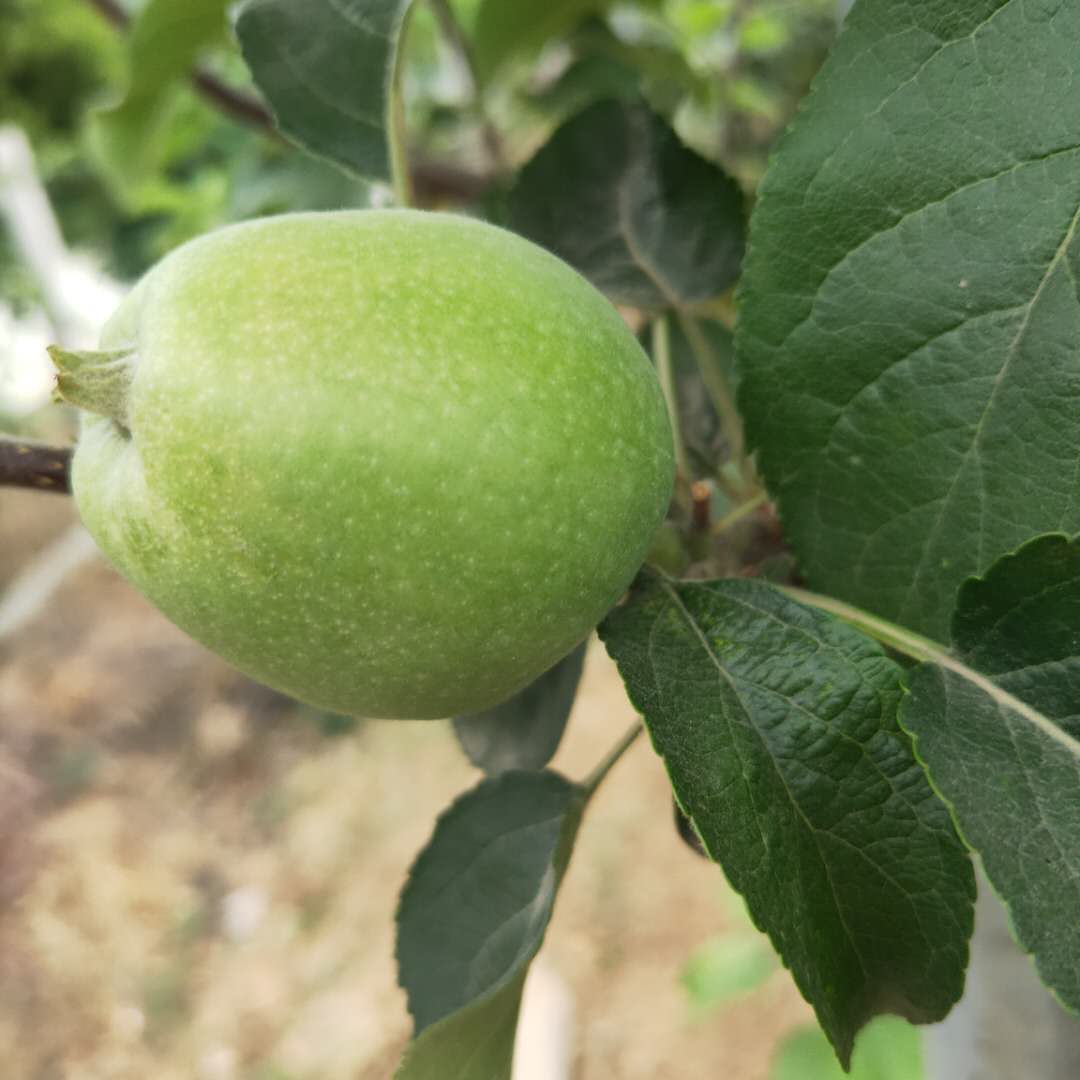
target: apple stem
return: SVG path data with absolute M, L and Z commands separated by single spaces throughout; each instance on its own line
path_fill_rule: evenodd
M 133 349 L 105 351 L 82 351 L 66 350 L 58 346 L 50 346 L 48 351 L 57 370 L 56 396 L 73 405 L 112 419 L 126 432 L 130 432 L 129 413 L 130 390 L 134 369 L 135 353 Z

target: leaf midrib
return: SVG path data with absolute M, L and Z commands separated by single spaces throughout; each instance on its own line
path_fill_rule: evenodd
M 1026 307 L 1016 333 L 1006 352 L 1004 362 L 994 377 L 992 388 L 972 434 L 970 443 L 955 471 L 949 488 L 941 500 L 941 508 L 923 544 L 921 557 L 913 572 L 911 584 L 898 612 L 898 618 L 902 620 L 917 596 L 917 589 L 927 569 L 931 550 L 943 527 L 960 477 L 965 471 L 970 460 L 975 461 L 981 481 L 984 474 L 978 453 L 987 419 L 993 409 L 1003 383 L 1030 325 L 1032 315 L 1045 289 L 1072 243 L 1080 220 L 1080 205 L 1073 213 L 1065 233 Z M 985 532 L 981 525 L 976 531 L 978 545 L 977 564 L 981 569 L 985 559 L 984 552 Z M 985 482 L 979 484 L 979 506 L 980 520 L 985 516 L 986 494 Z
M 662 581 L 661 586 L 668 595 L 683 619 L 700 642 L 705 653 L 721 677 L 728 685 L 763 748 L 776 776 L 787 795 L 789 802 L 807 830 L 818 853 L 831 892 L 838 921 L 848 939 L 851 949 L 862 972 L 865 986 L 871 985 L 872 981 L 852 929 L 847 923 L 843 908 L 840 903 L 830 864 L 821 847 L 817 832 L 796 800 L 757 726 L 750 719 L 752 714 L 743 701 L 738 688 L 715 654 L 704 634 L 683 603 L 681 598 L 670 582 Z M 730 719 L 724 717 L 733 746 L 738 754 L 737 741 L 733 736 Z M 740 755 L 740 769 L 745 781 L 747 775 Z M 755 821 L 760 819 L 755 809 Z M 761 833 L 763 844 L 767 838 Z

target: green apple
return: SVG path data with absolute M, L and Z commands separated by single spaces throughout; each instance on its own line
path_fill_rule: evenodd
M 451 214 L 372 210 L 287 215 L 229 227 L 185 244 L 148 272 L 108 323 L 98 353 L 55 353 L 60 394 L 86 410 L 73 465 L 73 488 L 80 514 L 105 555 L 174 623 L 250 676 L 312 704 L 352 715 L 425 718 L 481 711 L 518 691 L 573 648 L 620 597 L 641 563 L 667 508 L 673 481 L 672 435 L 652 365 L 610 304 L 565 263 L 507 231 Z

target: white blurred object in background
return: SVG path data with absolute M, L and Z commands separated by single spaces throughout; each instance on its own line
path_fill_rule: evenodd
M 574 1027 L 574 1002 L 566 982 L 541 953 L 532 964 L 526 979 L 515 1042 L 512 1080 L 570 1080 L 573 1057 Z
M 54 341 L 56 336 L 51 323 L 43 311 L 36 310 L 19 317 L 0 298 L 0 412 L 16 417 L 28 415 L 46 403 L 53 383 L 53 373 L 45 347 Z
M 0 297 L 0 410 L 23 416 L 47 403 L 54 376 L 46 351 L 47 344 L 61 343 L 70 348 L 93 348 L 101 327 L 118 304 L 125 290 L 85 256 L 68 252 L 48 197 L 37 173 L 31 147 L 20 128 L 0 125 L 0 218 L 18 254 L 35 279 L 42 298 L 43 309 L 18 317 Z

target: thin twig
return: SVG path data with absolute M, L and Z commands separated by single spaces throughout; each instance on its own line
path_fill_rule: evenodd
M 130 16 L 124 7 L 116 0 L 87 0 L 91 5 L 97 9 L 102 16 L 116 27 L 125 28 L 130 20 Z
M 704 481 L 696 481 L 690 485 L 691 509 L 691 531 L 698 533 L 705 533 L 710 531 L 710 522 L 712 506 L 712 491 L 709 484 Z
M 68 447 L 55 447 L 29 442 L 0 438 L 0 486 L 11 486 L 61 494 L 71 494 L 70 467 L 72 449 Z
M 488 192 L 500 180 L 497 170 L 473 172 L 449 163 L 432 160 L 421 160 L 411 163 L 412 184 L 415 190 L 415 201 L 420 205 L 428 205 L 451 199 L 462 202 L 473 202 Z M 206 101 L 224 115 L 274 140 L 282 139 L 267 108 L 256 98 L 228 85 L 202 68 L 196 67 L 191 71 L 191 80 Z M 131 16 L 117 0 L 87 0 L 106 20 L 123 31 L 130 26 Z
M 230 86 L 203 69 L 194 68 L 191 74 L 192 82 L 206 100 L 211 103 L 223 114 L 271 137 L 280 139 L 271 114 L 261 102 L 252 96 Z
M 718 520 L 712 527 L 713 535 L 719 535 L 726 531 L 742 520 L 756 511 L 768 501 L 769 497 L 766 491 L 761 491 L 736 507 Z
M 470 171 L 451 162 L 423 158 L 412 161 L 411 168 L 416 205 L 428 206 L 437 204 L 446 199 L 467 203 L 479 200 L 497 184 L 498 176 L 491 172 Z
M 595 769 L 580 783 L 587 795 L 591 796 L 595 792 L 611 770 L 627 750 L 631 747 L 643 730 L 642 725 L 639 721 L 629 728 Z

